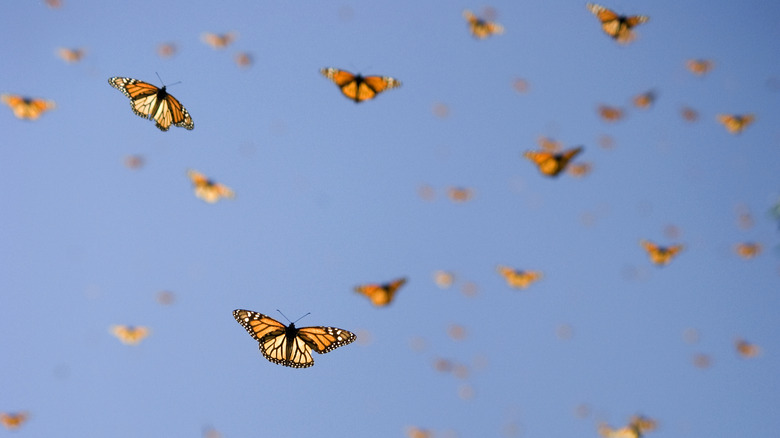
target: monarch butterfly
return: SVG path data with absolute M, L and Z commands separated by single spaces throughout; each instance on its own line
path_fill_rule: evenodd
M 56 105 L 54 101 L 7 94 L 0 95 L 0 100 L 11 108 L 15 116 L 20 119 L 34 120 L 38 119 L 43 112 L 54 109 Z
M 600 105 L 598 108 L 598 112 L 600 116 L 604 121 L 611 122 L 615 122 L 621 120 L 624 116 L 624 112 L 621 108 L 604 105 Z
M 69 63 L 74 63 L 80 61 L 87 52 L 83 49 L 79 49 L 59 48 L 57 52 L 58 56 L 65 61 Z
M 180 102 L 166 91 L 166 86 L 159 88 L 151 84 L 135 79 L 123 77 L 112 77 L 107 80 L 111 86 L 119 90 L 131 99 L 131 107 L 134 113 L 141 117 L 154 120 L 161 131 L 167 131 L 172 124 L 190 130 L 194 129 L 194 123 L 189 113 Z
M 461 187 L 450 187 L 448 190 L 448 197 L 454 202 L 464 202 L 468 201 L 473 198 L 474 192 L 472 189 Z
M 648 108 L 655 102 L 656 98 L 656 93 L 651 90 L 644 93 L 638 95 L 633 98 L 633 103 L 635 107 L 643 109 Z
M 187 174 L 193 184 L 196 196 L 201 199 L 209 203 L 215 203 L 221 198 L 234 198 L 235 196 L 234 192 L 228 187 L 220 183 L 215 182 L 204 175 L 194 170 L 188 169 Z
M 157 46 L 157 53 L 160 58 L 169 58 L 176 54 L 178 49 L 175 43 L 167 42 L 169 43 L 162 43 Z
M 355 292 L 362 294 L 368 297 L 374 306 L 380 307 L 388 305 L 393 300 L 396 293 L 407 281 L 407 278 L 402 277 L 386 283 L 380 284 L 371 284 L 359 285 L 354 288 Z
M 738 338 L 735 342 L 735 347 L 737 351 L 741 356 L 745 358 L 749 358 L 756 357 L 760 352 L 760 348 L 755 345 L 750 343 L 744 339 Z
M 586 6 L 590 12 L 594 14 L 600 21 L 604 32 L 621 44 L 625 44 L 629 43 L 635 39 L 635 35 L 632 29 L 636 26 L 648 21 L 649 17 L 641 15 L 630 16 L 618 15 L 617 13 L 597 4 L 587 3 Z
M 478 18 L 475 14 L 468 10 L 464 10 L 463 15 L 468 22 L 469 28 L 473 36 L 480 39 L 484 39 L 496 34 L 501 34 L 504 32 L 504 28 L 500 25 L 496 23 L 485 20 L 487 19 Z
M 439 288 L 446 289 L 451 287 L 454 282 L 455 278 L 454 274 L 450 272 L 441 270 L 438 270 L 433 273 L 433 277 L 434 281 Z
M 253 63 L 253 58 L 251 54 L 246 52 L 240 52 L 234 56 L 234 61 L 238 67 L 242 68 L 246 68 L 250 67 Z
M 695 109 L 688 107 L 683 107 L 681 110 L 681 115 L 685 121 L 690 122 L 694 122 L 698 120 L 698 113 Z
M 734 115 L 728 115 L 718 114 L 717 119 L 720 123 L 724 125 L 728 132 L 734 134 L 738 134 L 742 132 L 746 127 L 754 122 L 755 118 L 754 114 Z
M 355 334 L 340 328 L 316 326 L 296 328 L 294 323 L 285 326 L 271 317 L 252 311 L 238 309 L 233 311 L 233 316 L 259 344 L 260 349 L 264 357 L 274 363 L 295 368 L 306 368 L 314 365 L 311 350 L 323 354 L 342 346 L 352 343 L 356 338 Z
M 659 246 L 647 240 L 640 240 L 640 244 L 647 252 L 652 262 L 658 265 L 666 265 L 670 263 L 671 259 L 677 255 L 684 247 L 683 245 L 679 244 L 667 247 Z
M 146 327 L 140 326 L 118 325 L 112 325 L 109 331 L 123 343 L 129 345 L 137 345 L 150 334 L 150 330 Z
M 647 417 L 641 416 L 633 416 L 626 427 L 614 429 L 603 423 L 599 425 L 598 430 L 601 435 L 607 438 L 641 438 L 645 432 L 654 430 L 656 427 L 656 421 Z
M 592 170 L 592 164 L 584 162 L 582 163 L 574 163 L 570 164 L 567 168 L 568 173 L 575 177 L 583 177 L 589 174 Z
M 686 62 L 686 66 L 688 70 L 692 73 L 697 75 L 702 76 L 708 73 L 714 67 L 714 63 L 710 60 L 698 59 L 691 59 Z
M 224 34 L 216 34 L 207 32 L 202 34 L 201 37 L 202 41 L 210 46 L 215 49 L 222 49 L 226 47 L 232 43 L 237 38 L 238 34 L 232 31 Z
M 550 177 L 554 177 L 560 174 L 567 166 L 572 159 L 584 149 L 580 146 L 557 153 L 542 151 L 527 151 L 522 155 L 536 164 L 542 174 Z
M 757 243 L 748 242 L 744 243 L 740 243 L 735 246 L 735 250 L 738 255 L 746 259 L 750 259 L 756 256 L 761 252 L 762 248 L 761 244 Z
M 510 287 L 524 289 L 528 287 L 532 283 L 542 278 L 543 274 L 539 271 L 526 271 L 518 270 L 508 267 L 499 265 L 496 270 L 503 276 Z
M 539 137 L 537 141 L 541 149 L 548 152 L 558 152 L 562 147 L 562 143 L 547 137 Z
M 432 438 L 433 434 L 431 431 L 424 429 L 419 428 L 415 426 L 409 426 L 406 430 L 406 434 L 408 438 Z
M 15 429 L 20 427 L 28 418 L 28 414 L 25 412 L 10 413 L 0 412 L 0 424 L 1 424 L 8 429 Z
M 363 76 L 334 68 L 321 68 L 320 73 L 334 82 L 345 96 L 356 103 L 375 98 L 380 93 L 388 89 L 400 87 L 401 82 L 391 77 L 383 76 Z

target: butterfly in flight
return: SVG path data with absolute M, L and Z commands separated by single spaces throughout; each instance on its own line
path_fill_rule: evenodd
M 333 68 L 323 68 L 319 71 L 339 87 L 344 96 L 356 103 L 358 103 L 375 98 L 378 94 L 388 89 L 400 87 L 401 82 L 391 77 L 383 76 L 364 76 Z
M 616 122 L 622 119 L 625 115 L 623 110 L 618 107 L 614 107 L 606 105 L 600 105 L 597 110 L 602 120 L 609 122 Z
M 657 426 L 656 421 L 647 417 L 633 415 L 630 420 L 629 424 L 624 427 L 618 429 L 614 429 L 604 424 L 599 425 L 598 430 L 601 435 L 606 438 L 642 438 L 645 432 L 654 430 Z
M 74 63 L 79 61 L 85 56 L 86 52 L 84 49 L 76 48 L 78 49 L 59 48 L 57 52 L 58 56 L 63 60 L 68 63 Z
M 2 94 L 0 96 L 0 100 L 11 108 L 15 116 L 20 119 L 34 120 L 39 118 L 43 112 L 54 109 L 56 105 L 54 101 L 41 99 L 31 98 L 18 95 Z
M 228 32 L 224 34 L 217 34 L 207 32 L 202 34 L 201 38 L 203 42 L 215 49 L 224 49 L 233 42 L 234 42 L 238 35 L 236 32 Z
M 449 198 L 454 202 L 459 203 L 466 202 L 472 199 L 474 195 L 474 191 L 472 189 L 464 187 L 449 187 L 447 193 Z
M 638 25 L 648 21 L 649 17 L 641 15 L 629 16 L 620 15 L 602 6 L 587 2 L 586 6 L 600 21 L 604 32 L 621 44 L 625 44 L 629 43 L 635 39 L 635 35 L 632 29 Z
M 25 412 L 10 413 L 0 412 L 0 424 L 1 424 L 8 429 L 16 429 L 20 427 L 28 418 L 28 414 Z
M 146 327 L 140 326 L 118 325 L 112 325 L 109 331 L 123 343 L 129 345 L 137 345 L 150 334 L 151 331 Z
M 227 198 L 231 199 L 235 197 L 233 190 L 223 184 L 215 182 L 204 175 L 194 170 L 190 169 L 187 174 L 193 184 L 196 196 L 201 199 L 209 203 L 215 203 L 221 198 Z
M 580 146 L 556 153 L 545 151 L 527 151 L 522 155 L 537 165 L 541 173 L 547 176 L 552 177 L 558 176 L 567 166 L 572 159 L 584 149 Z
M 745 340 L 740 338 L 735 340 L 735 347 L 737 351 L 742 357 L 747 358 L 752 358 L 758 356 L 760 353 L 760 347 Z
M 756 256 L 761 252 L 762 248 L 761 244 L 752 242 L 743 242 L 745 243 L 740 243 L 735 246 L 735 250 L 737 254 L 743 258 L 748 259 L 754 258 Z
M 366 284 L 357 286 L 354 288 L 355 292 L 362 294 L 368 297 L 374 306 L 380 307 L 388 305 L 393 300 L 396 293 L 407 281 L 407 278 L 402 277 L 383 284 Z
M 642 109 L 648 108 L 653 105 L 656 99 L 657 95 L 655 91 L 651 90 L 638 95 L 633 98 L 633 103 L 635 107 Z
M 484 39 L 496 34 L 500 34 L 504 32 L 503 26 L 478 17 L 469 10 L 465 10 L 463 13 L 464 18 L 468 21 L 469 28 L 472 34 L 475 38 Z
M 532 283 L 542 278 L 543 274 L 539 271 L 528 271 L 516 270 L 512 268 L 501 265 L 497 266 L 497 271 L 503 276 L 510 287 L 523 289 L 528 287 Z
M 318 326 L 296 328 L 294 322 L 286 326 L 270 317 L 253 311 L 238 309 L 233 311 L 233 315 L 237 322 L 242 325 L 253 338 L 259 342 L 259 347 L 264 357 L 274 363 L 295 368 L 304 368 L 313 366 L 312 350 L 318 353 L 323 354 L 345 345 L 352 343 L 357 338 L 354 333 L 339 328 Z
M 702 59 L 692 59 L 687 61 L 686 62 L 686 66 L 689 71 L 695 75 L 702 76 L 706 74 L 711 71 L 714 66 L 713 61 Z
M 734 134 L 738 134 L 742 132 L 746 127 L 754 122 L 755 118 L 754 114 L 734 115 L 730 115 L 718 114 L 717 119 L 720 123 L 724 125 L 728 132 Z
M 180 102 L 166 91 L 166 86 L 159 88 L 154 85 L 135 79 L 124 77 L 110 77 L 108 83 L 130 98 L 132 111 L 138 116 L 155 121 L 158 128 L 162 131 L 167 131 L 171 125 L 182 127 L 191 131 L 194 127 L 193 120 L 188 112 Z
M 640 244 L 647 252 L 652 262 L 658 265 L 666 265 L 670 263 L 673 257 L 675 257 L 684 247 L 683 245 L 679 244 L 666 247 L 660 246 L 646 240 L 640 240 Z

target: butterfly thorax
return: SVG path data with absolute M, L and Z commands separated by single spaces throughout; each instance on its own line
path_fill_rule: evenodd
M 162 86 L 157 93 L 157 99 L 159 100 L 163 99 L 169 95 L 166 90 L 166 86 Z

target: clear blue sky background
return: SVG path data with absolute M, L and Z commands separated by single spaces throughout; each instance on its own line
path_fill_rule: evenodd
M 655 437 L 772 436 L 780 429 L 779 234 L 767 211 L 780 197 L 780 61 L 780 7 L 774 2 L 613 1 L 603 5 L 625 13 L 650 15 L 636 42 L 623 48 L 608 38 L 582 1 L 493 1 L 505 34 L 481 42 L 472 38 L 460 13 L 467 8 L 481 14 L 484 4 L 445 1 L 347 2 L 150 1 L 120 2 L 65 0 L 62 9 L 49 9 L 40 1 L 9 0 L 2 3 L 0 91 L 53 99 L 59 107 L 34 122 L 22 121 L 0 107 L 0 151 L 0 411 L 26 410 L 32 416 L 17 436 L 197 437 L 210 424 L 226 437 L 394 437 L 412 425 L 457 437 L 507 436 L 595 437 L 597 423 L 624 424 L 631 414 L 642 413 L 660 421 Z M 316 358 L 313 369 L 291 369 L 269 363 L 230 313 L 237 307 L 293 318 L 311 312 L 299 325 L 332 325 L 357 332 L 364 340 Z M 132 113 L 127 98 L 106 83 L 110 76 L 127 76 L 158 84 L 158 72 L 195 119 L 193 132 L 174 127 L 165 134 Z M 580 159 L 594 164 L 586 178 L 544 178 L 522 155 L 541 135 L 586 148 Z M 396 77 L 404 85 L 357 106 L 317 71 L 328 66 Z M 194 168 L 235 189 L 238 198 L 210 205 L 194 197 L 185 169 Z M 377 309 L 351 289 L 359 283 L 388 281 L 402 275 L 411 279 L 388 308 Z M 510 290 L 494 269 L 497 264 L 544 271 L 545 278 L 525 291 Z M 686 250 L 666 268 L 652 266 L 638 240 L 686 244 Z M 125 346 L 107 332 L 111 324 L 148 325 L 153 334 L 137 347 Z M 756 113 L 757 121 L 737 137 L 715 121 L 716 113 Z M 239 32 L 235 44 L 218 52 L 199 41 L 202 32 Z M 741 241 L 760 241 L 766 250 L 753 261 L 738 259 L 731 247 Z M 625 107 L 628 117 L 614 125 L 600 121 L 595 109 L 601 103 Z M 716 68 L 704 78 L 690 74 L 683 64 L 690 58 L 712 58 Z M 762 347 L 761 357 L 743 360 L 733 349 L 738 335 Z M 58 47 L 86 47 L 84 61 L 69 66 L 54 55 Z M 469 367 L 465 379 L 434 370 L 436 357 Z M 449 185 L 473 188 L 475 199 L 458 205 L 445 197 Z M 659 97 L 650 110 L 633 109 L 630 98 L 653 88 Z M 431 279 L 438 268 L 456 273 L 455 286 L 443 291 Z M 180 49 L 172 59 L 159 59 L 155 46 L 172 40 Z M 251 51 L 256 64 L 239 70 L 231 59 L 239 51 Z M 122 164 L 129 154 L 142 154 L 147 165 L 132 171 Z M 700 111 L 698 123 L 683 122 L 679 110 L 685 104 Z M 173 290 L 177 301 L 166 307 L 154 301 L 158 290 Z M 756 225 L 739 229 L 737 208 L 748 208 Z M 452 323 L 467 328 L 466 339 L 453 341 L 446 333 Z M 713 364 L 705 370 L 693 365 L 694 354 L 708 354 Z M 516 77 L 529 81 L 529 91 L 522 95 L 511 87 Z M 417 195 L 421 184 L 436 190 L 432 202 Z M 448 118 L 437 117 L 431 109 L 440 102 L 450 109 Z M 699 331 L 698 343 L 684 341 L 686 328 Z M 597 145 L 604 134 L 616 140 L 612 150 Z M 473 298 L 459 292 L 469 282 L 479 287 Z M 562 324 L 573 331 L 569 340 L 555 336 Z M 463 387 L 474 391 L 471 399 L 458 396 Z M 423 339 L 422 351 L 409 346 Z

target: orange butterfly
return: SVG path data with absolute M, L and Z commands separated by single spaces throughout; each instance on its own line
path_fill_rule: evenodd
M 234 42 L 238 35 L 237 33 L 232 31 L 224 34 L 218 34 L 206 32 L 201 35 L 201 38 L 203 42 L 215 49 L 223 49 L 229 45 Z
M 41 99 L 36 99 L 17 95 L 4 94 L 0 95 L 0 100 L 11 108 L 15 116 L 21 119 L 34 120 L 38 119 L 43 112 L 54 109 L 56 105 L 54 101 Z
M 628 425 L 622 428 L 614 429 L 605 424 L 600 424 L 598 430 L 600 434 L 606 438 L 641 438 L 645 432 L 654 430 L 657 426 L 657 422 L 654 420 L 647 417 L 634 415 L 630 420 Z
M 448 190 L 448 195 L 451 200 L 455 202 L 465 202 L 470 200 L 474 196 L 474 192 L 472 189 L 460 187 L 450 187 Z
M 172 43 L 162 43 L 157 46 L 157 53 L 159 57 L 164 58 L 169 58 L 176 54 L 177 50 L 178 50 L 176 44 Z
M 539 137 L 537 141 L 538 141 L 540 148 L 548 152 L 558 152 L 562 147 L 562 143 L 553 139 L 546 137 Z
M 527 151 L 522 155 L 536 164 L 542 174 L 552 177 L 559 175 L 567 166 L 572 159 L 584 149 L 580 146 L 557 153 L 542 151 Z
M 118 325 L 112 325 L 109 331 L 123 343 L 129 345 L 137 345 L 150 334 L 150 330 L 146 327 L 140 326 Z
M 716 116 L 718 121 L 725 126 L 728 131 L 733 134 L 738 134 L 742 132 L 746 127 L 754 122 L 755 118 L 754 114 L 734 115 L 726 115 L 720 114 Z
M 408 438 L 432 438 L 433 434 L 430 430 L 424 429 L 419 428 L 414 426 L 409 426 L 406 430 L 406 434 Z
M 688 107 L 683 107 L 681 110 L 681 115 L 685 121 L 690 122 L 694 122 L 698 120 L 698 113 L 695 109 Z
M 235 55 L 234 60 L 237 66 L 242 68 L 246 68 L 250 67 L 253 63 L 253 58 L 250 53 L 245 52 L 241 52 Z
M 496 23 L 488 21 L 484 19 L 478 18 L 475 14 L 466 9 L 463 13 L 464 18 L 468 21 L 469 28 L 473 36 L 480 39 L 484 39 L 495 34 L 501 34 L 504 32 L 504 28 L 500 25 Z
M 166 86 L 159 88 L 151 84 L 135 79 L 124 77 L 110 77 L 107 82 L 112 86 L 117 89 L 130 99 L 132 112 L 143 118 L 155 120 L 157 128 L 165 132 L 172 125 L 190 130 L 194 129 L 194 123 L 189 113 L 180 102 L 166 91 Z
M 401 86 L 401 82 L 391 77 L 383 76 L 363 76 L 359 74 L 353 74 L 347 71 L 334 68 L 324 68 L 319 71 L 339 87 L 344 96 L 356 103 L 358 103 L 375 98 L 379 93 L 392 88 L 396 88 Z
M 80 49 L 59 48 L 57 52 L 59 57 L 65 61 L 69 63 L 74 63 L 80 61 L 86 53 L 85 49 Z
M 439 288 L 446 289 L 452 286 L 454 282 L 455 278 L 453 273 L 441 270 L 436 270 L 433 275 L 434 281 Z
M 220 183 L 215 182 L 204 175 L 194 170 L 188 169 L 187 174 L 193 184 L 196 196 L 201 199 L 209 203 L 215 203 L 221 199 L 219 198 L 227 198 L 231 199 L 235 197 L 234 192 L 228 187 Z
M 752 344 L 745 340 L 740 338 L 735 341 L 735 347 L 737 351 L 742 357 L 747 358 L 752 358 L 757 356 L 760 352 L 760 348 L 754 344 Z
M 629 43 L 635 39 L 635 35 L 632 29 L 638 25 L 648 21 L 649 17 L 640 15 L 628 16 L 618 15 L 617 13 L 597 4 L 587 3 L 586 6 L 600 21 L 604 32 L 621 44 L 625 44 Z
M 589 174 L 592 170 L 592 163 L 581 162 L 583 163 L 574 163 L 570 164 L 567 168 L 568 173 L 575 177 L 583 177 Z
M 0 424 L 1 424 L 8 429 L 15 429 L 19 428 L 22 424 L 26 422 L 28 418 L 28 414 L 25 412 L 10 413 L 0 412 Z
M 755 257 L 761 252 L 762 248 L 761 244 L 749 242 L 740 243 L 735 246 L 735 250 L 738 255 L 746 259 L 750 259 Z
M 698 59 L 691 59 L 686 62 L 686 66 L 688 70 L 692 73 L 697 75 L 702 76 L 708 73 L 714 67 L 714 63 L 710 60 Z
M 621 120 L 624 116 L 624 112 L 621 108 L 604 105 L 600 105 L 598 108 L 598 113 L 602 119 L 608 122 L 615 122 Z
M 635 107 L 643 109 L 648 108 L 655 102 L 657 96 L 654 91 L 651 90 L 644 93 L 638 95 L 633 98 L 633 103 Z
M 528 271 L 516 270 L 512 268 L 501 265 L 497 266 L 497 271 L 503 276 L 510 287 L 524 289 L 528 287 L 532 283 L 542 278 L 543 276 L 542 272 L 538 271 Z
M 387 283 L 379 284 L 371 284 L 359 285 L 354 288 L 355 292 L 365 295 L 370 299 L 373 305 L 378 307 L 387 306 L 394 298 L 394 296 L 401 286 L 403 286 L 407 281 L 407 279 L 402 277 Z
M 651 261 L 657 265 L 665 265 L 669 264 L 673 257 L 674 257 L 685 247 L 680 244 L 667 247 L 659 246 L 647 240 L 640 240 L 640 244 L 647 252 L 650 257 Z

